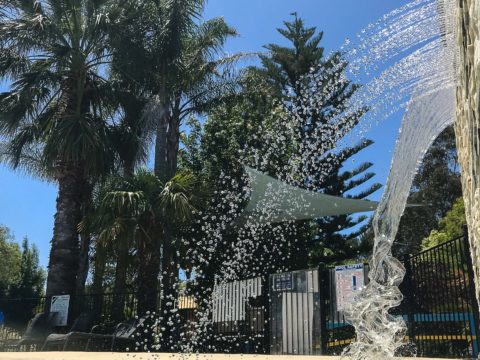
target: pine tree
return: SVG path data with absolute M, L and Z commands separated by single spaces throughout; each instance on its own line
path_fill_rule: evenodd
M 270 54 L 261 56 L 263 67 L 260 71 L 268 80 L 275 92 L 300 121 L 298 132 L 303 143 L 300 149 L 313 148 L 312 155 L 302 173 L 306 186 L 331 195 L 352 197 L 358 199 L 364 199 L 380 188 L 380 184 L 376 183 L 369 185 L 365 184 L 376 175 L 367 171 L 373 165 L 369 162 L 363 163 L 351 171 L 342 171 L 345 161 L 372 144 L 372 140 L 363 140 L 358 145 L 344 149 L 339 152 L 334 150 L 338 140 L 355 126 L 367 109 L 361 109 L 338 118 L 348 105 L 348 101 L 358 88 L 357 84 L 352 84 L 341 75 L 347 66 L 340 53 L 324 58 L 324 48 L 319 46 L 324 33 L 317 32 L 315 27 L 306 27 L 302 19 L 295 13 L 293 21 L 284 23 L 285 28 L 277 31 L 291 43 L 290 48 L 274 44 L 267 45 Z M 336 262 L 356 257 L 357 251 L 366 245 L 359 240 L 368 228 L 365 224 L 366 216 L 355 217 L 343 215 L 318 219 L 314 228 L 315 236 L 311 261 Z M 320 102 L 324 105 L 313 109 L 308 103 L 313 92 L 321 92 L 321 85 L 327 88 L 324 97 L 331 97 Z M 320 134 L 329 135 L 331 120 L 337 116 L 335 132 L 338 138 L 319 143 L 316 137 Z M 354 196 L 346 194 L 359 187 L 365 188 Z M 315 75 L 323 79 L 319 82 L 315 80 Z M 350 229 L 349 235 L 344 233 Z
M 306 74 L 307 74 L 323 60 L 324 48 L 319 46 L 323 36 L 323 32 L 316 34 L 316 27 L 306 28 L 302 19 L 297 16 L 297 13 L 293 13 L 294 19 L 292 22 L 284 21 L 285 29 L 277 27 L 277 31 L 291 43 L 294 47 L 285 47 L 275 44 L 269 44 L 265 46 L 269 54 L 260 56 L 263 67 L 261 71 L 269 81 L 279 97 L 285 96 L 289 90 L 292 90 L 296 96 L 301 96 L 301 91 L 300 82 Z
M 314 267 L 320 263 L 329 264 L 335 264 L 347 260 L 361 261 L 371 247 L 366 234 L 370 228 L 370 223 L 364 224 L 369 217 L 365 215 L 355 216 L 346 214 L 342 215 L 315 219 L 315 243 L 310 255 L 310 262 Z M 366 183 L 374 177 L 375 173 L 367 171 L 374 165 L 370 162 L 364 162 L 350 171 L 343 171 L 341 167 L 345 161 L 374 143 L 370 140 L 366 140 L 355 146 L 343 151 L 336 156 L 340 158 L 332 172 L 323 183 L 323 190 L 325 194 L 356 199 L 364 199 L 382 187 L 378 182 L 366 187 Z M 359 192 L 352 194 L 350 192 L 360 186 L 365 188 Z
M 241 149 L 257 149 L 261 157 L 266 137 L 265 130 L 271 129 L 275 137 L 278 121 L 275 111 L 279 102 L 287 105 L 282 111 L 289 112 L 304 101 L 304 96 L 313 90 L 316 85 L 309 75 L 312 71 L 325 77 L 324 82 L 335 90 L 331 102 L 308 113 L 298 113 L 300 140 L 314 131 L 327 132 L 332 110 L 343 110 L 358 87 L 339 77 L 346 66 L 339 53 L 327 58 L 323 58 L 324 49 L 319 46 L 323 34 L 316 34 L 316 28 L 306 28 L 302 20 L 295 15 L 293 22 L 285 22 L 285 29 L 278 30 L 293 46 L 288 48 L 273 44 L 265 46 L 271 53 L 262 56 L 262 67 L 248 69 L 240 87 L 240 92 L 232 102 L 218 107 L 210 114 L 202 130 L 198 121 L 192 120 L 194 131 L 183 138 L 184 146 L 181 153 L 181 165 L 206 177 L 214 189 L 223 189 L 222 184 L 217 181 L 222 171 L 239 180 L 241 169 L 238 159 Z M 236 273 L 241 278 L 308 267 L 307 260 L 312 251 L 312 262 L 333 262 L 356 258 L 357 251 L 364 253 L 369 250 L 366 233 L 368 225 L 363 225 L 366 217 L 337 216 L 311 221 L 300 221 L 293 224 L 273 224 L 277 232 L 263 231 L 261 236 L 256 236 L 254 241 L 258 246 L 253 251 L 252 261 Z M 308 180 L 319 191 L 329 194 L 364 199 L 379 188 L 380 184 L 366 185 L 375 175 L 368 171 L 372 165 L 368 162 L 348 171 L 343 168 L 344 162 L 373 143 L 369 140 L 363 140 L 357 145 L 338 151 L 331 151 L 337 142 L 327 143 L 325 148 L 315 149 L 318 155 L 318 162 L 308 169 Z M 229 258 L 233 243 L 239 238 L 234 228 L 228 228 L 222 236 L 225 245 L 218 245 L 215 254 L 209 261 L 209 266 L 202 269 L 205 277 L 213 276 L 224 260 Z M 292 148 L 268 164 L 266 171 L 274 176 L 283 169 L 291 157 L 303 155 L 294 152 L 300 148 Z M 358 122 L 365 108 L 340 118 L 338 132 L 344 135 Z M 334 258 L 320 256 L 324 244 L 337 253 Z M 285 235 L 285 241 L 278 241 L 278 231 Z M 203 254 L 202 246 L 198 246 L 197 252 Z M 335 67 L 340 74 L 328 70 Z M 287 113 L 287 121 L 295 116 Z M 296 185 L 305 186 L 306 181 Z M 327 175 L 321 172 L 326 169 Z M 274 252 L 271 244 L 275 244 Z

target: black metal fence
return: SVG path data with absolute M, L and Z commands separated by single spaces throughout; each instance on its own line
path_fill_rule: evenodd
M 355 329 L 346 322 L 342 312 L 337 310 L 335 271 L 331 267 L 271 275 L 269 279 L 256 278 L 223 284 L 214 291 L 211 332 L 214 342 L 207 351 L 284 354 L 320 354 L 339 355 L 347 345 L 355 340 Z M 480 348 L 478 338 L 479 320 L 478 307 L 475 295 L 472 265 L 467 237 L 463 236 L 414 255 L 405 257 L 406 276 L 401 286 L 405 301 L 391 313 L 404 318 L 408 326 L 408 334 L 405 338 L 406 348 L 415 350 L 417 356 L 461 358 L 478 356 Z M 97 323 L 114 323 L 119 320 L 113 316 L 116 304 L 121 303 L 121 317 L 127 319 L 137 315 L 137 297 L 131 294 L 105 294 L 79 296 L 74 301 L 76 312 L 94 312 Z M 29 319 L 46 308 L 46 298 L 0 300 L 0 309 L 5 313 L 5 325 L 16 330 L 15 336 L 21 333 Z M 187 329 L 194 326 L 196 305 L 194 297 L 184 296 L 179 299 L 178 308 L 182 322 Z M 368 265 L 365 265 L 365 283 L 368 282 Z
M 0 299 L 0 309 L 4 315 L 4 328 L 12 329 L 20 332 L 24 330 L 29 320 L 36 314 L 44 311 L 46 301 L 45 297 L 41 297 L 37 298 L 6 299 Z
M 404 262 L 406 273 L 401 289 L 404 299 L 401 305 L 392 311 L 393 315 L 402 316 L 407 325 L 408 333 L 404 340 L 406 346 L 401 349 L 398 355 L 415 355 L 423 357 L 438 357 L 461 358 L 476 357 L 480 354 L 478 305 L 475 296 L 472 265 L 467 236 L 462 236 L 416 254 L 405 257 Z M 309 273 L 313 274 L 318 270 L 299 271 L 283 274 L 271 275 L 269 283 L 269 312 L 268 321 L 262 333 L 269 329 L 269 353 L 274 354 L 319 354 L 340 355 L 347 345 L 355 341 L 355 329 L 347 323 L 343 313 L 337 309 L 335 274 L 335 268 L 319 268 L 318 280 L 307 279 Z M 369 266 L 365 263 L 364 281 L 367 285 Z M 318 296 L 319 306 L 315 305 Z
M 121 312 L 121 319 L 115 319 L 120 320 L 132 317 L 136 315 L 137 300 L 135 294 L 118 294 L 106 293 L 104 294 L 89 294 L 75 297 L 71 302 L 70 314 L 70 318 L 74 318 L 82 312 L 87 312 L 95 315 L 93 317 L 97 323 L 103 323 L 114 322 L 113 315 L 113 307 L 115 303 L 115 299 L 121 298 L 122 307 Z M 35 314 L 43 312 L 47 310 L 47 297 L 40 297 L 38 298 L 6 299 L 0 299 L 0 308 L 3 312 L 5 317 L 5 326 L 11 328 L 20 330 L 26 327 L 28 322 Z
M 406 257 L 404 262 L 407 273 L 401 289 L 405 297 L 401 307 L 401 311 L 408 325 L 408 338 L 415 346 L 418 356 L 447 357 L 477 357 L 479 353 L 478 331 L 479 325 L 478 307 L 475 294 L 472 265 L 467 235 L 439 245 L 415 255 Z
M 405 256 L 404 263 L 406 274 L 401 289 L 404 299 L 401 305 L 392 311 L 392 314 L 403 317 L 407 325 L 408 333 L 405 339 L 406 346 L 400 350 L 400 355 L 409 355 L 413 353 L 422 357 L 455 357 L 460 358 L 475 357 L 479 356 L 479 341 L 478 337 L 479 325 L 478 305 L 475 297 L 472 266 L 467 235 L 463 236 L 413 255 Z M 322 311 L 325 311 L 325 334 L 323 338 L 325 354 L 336 355 L 340 354 L 346 346 L 355 340 L 355 329 L 347 323 L 342 312 L 337 311 L 335 295 L 336 293 L 333 269 L 325 269 L 321 278 L 322 288 Z M 365 274 L 367 283 L 368 265 L 365 265 Z
M 69 316 L 69 321 L 67 326 L 63 327 L 59 327 L 55 330 L 60 333 L 67 332 L 74 321 L 80 314 L 85 313 L 91 314 L 92 324 L 99 324 L 108 329 L 113 328 L 119 323 L 125 320 L 131 319 L 138 315 L 138 296 L 134 293 L 115 294 L 113 293 L 105 293 L 101 294 L 88 294 L 77 296 L 70 301 Z M 0 331 L 0 341 L 15 334 L 21 334 L 25 332 L 29 321 L 37 314 L 47 311 L 48 306 L 47 301 L 47 297 L 40 297 L 38 298 L 0 299 L 0 310 L 4 315 L 4 325 L 2 331 Z M 178 306 L 178 312 L 185 325 L 188 325 L 195 321 L 195 316 L 194 311 L 196 307 L 195 299 L 191 296 L 183 295 L 179 297 Z M 160 304 L 160 294 L 157 303 Z M 152 309 L 158 312 L 159 309 Z

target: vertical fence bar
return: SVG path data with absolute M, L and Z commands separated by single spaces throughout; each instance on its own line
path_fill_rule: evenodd
M 468 277 L 469 278 L 468 285 L 468 289 L 470 300 L 469 305 L 471 306 L 471 310 L 474 316 L 474 327 L 472 331 L 472 346 L 475 357 L 478 356 L 479 350 L 478 342 L 479 326 L 479 305 L 476 298 L 475 292 L 474 275 L 472 261 L 470 251 L 470 247 L 468 229 L 465 225 L 464 229 L 463 246 L 467 265 Z
M 407 311 L 407 319 L 408 317 L 407 329 L 409 338 L 409 342 L 413 343 L 415 340 L 415 336 L 414 327 L 415 325 L 414 316 L 413 283 L 413 276 L 410 255 L 405 255 L 404 260 L 404 264 L 406 272 L 405 277 L 406 287 L 405 285 L 406 295 L 404 292 L 404 297 L 405 307 Z
M 258 350 L 256 351 L 265 354 L 270 354 L 270 348 L 269 344 L 270 338 L 269 334 L 270 326 L 270 306 L 271 302 L 268 289 L 269 289 L 269 281 L 268 277 L 263 277 L 259 279 L 260 283 L 260 298 L 261 300 L 259 304 L 257 304 L 256 311 L 256 323 L 254 324 L 256 336 L 261 336 Z M 248 281 L 247 283 L 247 290 L 248 288 Z
M 472 297 L 475 293 L 470 293 L 469 288 L 472 279 L 468 269 L 471 264 L 469 253 L 468 237 L 466 233 L 465 233 L 464 237 L 459 241 L 457 246 L 458 250 L 454 252 L 457 260 L 458 283 L 455 287 L 457 290 L 457 301 L 463 313 L 463 317 L 468 317 L 469 320 L 470 336 L 472 336 L 472 349 L 476 354 L 479 350 L 475 350 L 476 346 L 476 341 L 472 335 L 472 332 L 475 332 L 475 320 L 473 326 L 473 328 L 470 320 L 470 314 L 472 314 L 472 305 L 477 302 Z M 466 342 L 468 345 L 468 337 Z M 464 271 L 466 267 L 467 271 Z
M 325 267 L 322 263 L 318 269 L 318 284 L 320 303 L 319 309 L 320 309 L 320 339 L 320 355 L 326 354 L 327 344 L 328 340 L 327 319 L 327 312 L 329 311 L 327 301 L 327 279 L 330 275 L 330 270 L 325 268 Z
M 416 292 L 418 288 L 418 284 L 421 284 L 423 279 L 420 274 L 423 273 L 420 268 L 425 265 L 420 261 L 421 257 L 417 255 L 417 256 L 409 258 L 411 265 L 415 270 L 411 272 L 414 277 L 415 282 L 413 283 L 415 287 L 412 293 L 413 300 L 413 304 L 414 310 L 417 306 L 416 300 L 418 300 L 419 296 Z M 426 316 L 422 307 L 420 310 L 420 314 L 414 315 L 414 319 L 413 326 L 416 337 L 418 327 L 419 328 L 422 329 L 422 321 L 426 321 Z M 415 338 L 413 340 L 415 345 L 421 354 L 423 350 L 423 342 L 419 341 Z

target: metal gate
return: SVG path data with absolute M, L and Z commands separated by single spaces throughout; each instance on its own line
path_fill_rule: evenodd
M 213 340 L 214 348 L 220 352 L 237 353 L 264 353 L 268 351 L 267 336 L 266 336 L 267 306 L 268 299 L 265 295 L 265 291 L 261 277 L 251 278 L 252 279 L 239 280 L 223 283 L 216 284 L 212 296 L 212 323 L 214 335 Z
M 319 270 L 304 270 L 271 275 L 269 283 L 270 293 L 270 353 L 275 355 L 282 354 L 296 354 L 309 355 L 322 353 L 321 332 L 321 324 L 319 276 Z

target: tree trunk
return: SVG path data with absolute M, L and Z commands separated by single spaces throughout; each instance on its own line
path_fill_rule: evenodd
M 85 293 L 85 286 L 86 280 L 88 276 L 89 266 L 89 251 L 91 240 L 91 236 L 88 234 L 82 234 L 80 237 L 80 245 L 79 264 L 76 287 L 76 296 L 83 296 Z
M 135 228 L 127 227 L 124 233 L 120 235 L 117 241 L 117 258 L 115 274 L 114 293 L 112 308 L 112 315 L 116 322 L 120 322 L 124 320 L 124 311 L 126 292 L 126 287 L 128 264 L 128 256 L 131 242 L 134 238 L 135 234 Z M 124 177 L 128 179 L 132 179 L 135 173 L 134 167 L 135 169 L 133 158 L 128 161 L 125 161 L 124 168 Z
M 85 285 L 88 274 L 89 268 L 89 250 L 90 246 L 91 238 L 89 234 L 80 234 L 80 248 L 79 261 L 77 273 L 76 286 L 73 303 L 75 307 L 72 311 L 72 319 L 76 319 L 80 314 L 88 308 L 86 305 L 85 290 Z
M 117 240 L 117 258 L 114 289 L 114 296 L 112 309 L 114 321 L 119 322 L 123 320 L 124 315 L 123 311 L 125 302 L 126 285 L 128 262 L 128 257 L 130 238 L 135 233 L 128 228 Z
M 177 170 L 178 156 L 180 135 L 180 131 L 179 126 L 180 120 L 174 116 L 170 121 L 167 136 L 167 144 L 166 159 L 167 163 L 166 168 L 166 173 L 167 179 L 171 179 L 175 174 Z
M 168 139 L 169 115 L 168 106 L 163 95 L 160 98 L 160 108 L 161 106 L 157 127 L 155 149 L 154 172 L 157 177 L 163 181 L 169 180 L 168 175 L 169 171 L 167 168 L 167 145 Z
M 138 255 L 139 259 L 138 278 L 138 315 L 143 316 L 149 312 L 153 312 L 157 311 L 158 283 L 158 278 L 160 266 L 160 249 L 158 239 L 149 238 L 149 237 L 139 231 L 137 234 L 139 240 L 138 243 Z
M 79 236 L 77 228 L 82 216 L 81 210 L 82 200 L 82 178 L 81 171 L 77 168 L 67 166 L 63 166 L 59 169 L 57 177 L 59 188 L 56 204 L 56 210 L 49 262 L 46 293 L 47 297 L 54 295 L 65 294 L 69 294 L 74 295 L 76 288 L 76 280 L 78 268 L 79 252 Z
M 162 313 L 161 328 L 164 329 L 162 336 L 162 342 L 161 347 L 162 351 L 172 351 L 174 346 L 177 342 L 177 331 L 179 326 L 178 322 L 179 320 L 177 311 L 175 311 L 178 298 L 178 286 L 179 260 L 173 242 L 173 238 L 171 233 L 166 227 L 164 230 L 162 258 L 161 269 L 162 267 L 162 296 L 160 309 Z M 178 117 L 174 116 L 169 119 L 169 123 L 166 142 L 167 145 L 166 154 L 165 179 L 170 179 L 175 175 L 177 168 L 177 164 L 179 144 L 179 134 L 180 136 L 179 125 L 180 121 Z
M 160 307 L 162 316 L 161 321 L 161 328 L 165 330 L 162 332 L 161 351 L 167 352 L 170 351 L 174 351 L 174 346 L 177 342 L 177 331 L 180 324 L 179 312 L 176 311 L 178 299 L 178 288 L 179 284 L 178 273 L 178 266 L 179 260 L 175 249 L 171 244 L 171 242 L 164 241 L 162 256 L 162 283 L 161 287 L 162 293 L 161 303 Z M 166 233 L 164 238 L 171 240 L 171 235 Z
M 85 285 L 88 274 L 89 268 L 89 252 L 90 248 L 91 238 L 90 234 L 80 234 L 79 264 L 78 268 L 76 286 L 76 297 L 83 297 L 85 293 Z M 82 212 L 82 218 L 84 218 L 89 210 L 91 205 L 92 189 L 92 185 L 87 182 L 85 182 L 83 189 Z M 78 314 L 83 310 L 79 306 L 81 305 L 80 302 L 77 302 L 76 314 Z
M 102 312 L 102 298 L 101 294 L 103 293 L 103 280 L 105 271 L 106 263 L 106 258 L 107 254 L 105 245 L 97 240 L 95 252 L 94 267 L 93 277 L 92 292 L 94 295 L 93 303 L 93 307 L 94 319 L 99 320 Z

